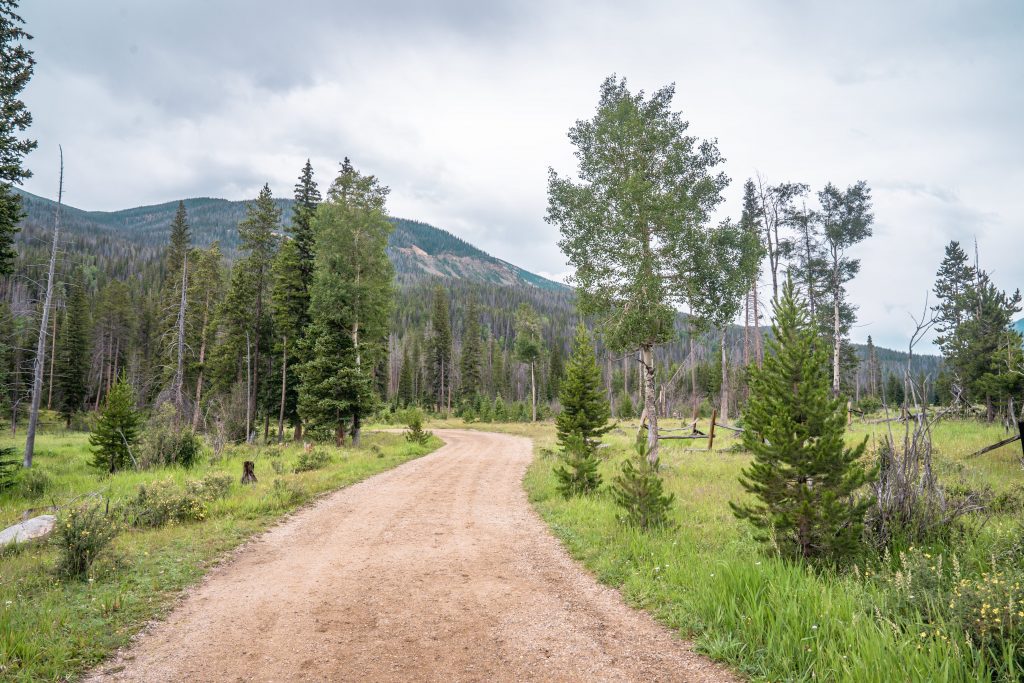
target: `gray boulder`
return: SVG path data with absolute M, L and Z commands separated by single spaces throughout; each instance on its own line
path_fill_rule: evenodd
M 15 543 L 21 543 L 47 537 L 53 532 L 57 519 L 55 515 L 40 515 L 9 527 L 0 532 L 0 548 Z

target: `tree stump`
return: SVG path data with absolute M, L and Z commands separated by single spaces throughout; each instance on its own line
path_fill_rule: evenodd
M 241 485 L 257 483 L 257 478 L 255 474 L 255 463 L 252 461 L 243 461 L 243 472 L 241 480 Z

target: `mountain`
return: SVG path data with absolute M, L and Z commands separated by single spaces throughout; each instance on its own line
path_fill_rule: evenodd
M 1014 323 L 1012 327 L 1022 334 L 1024 334 L 1024 317 Z
M 408 282 L 433 277 L 446 277 L 496 285 L 528 285 L 547 291 L 569 291 L 565 285 L 547 279 L 492 256 L 445 230 L 420 222 L 399 218 L 391 218 L 396 227 L 389 240 L 389 253 L 399 281 Z M 177 208 L 177 201 L 109 212 L 83 210 L 67 205 L 62 206 L 62 226 L 71 240 L 124 242 L 148 252 L 155 252 L 166 246 L 171 221 Z M 204 247 L 217 240 L 230 257 L 238 247 L 237 225 L 245 216 L 248 202 L 211 198 L 184 199 L 194 244 Z M 26 216 L 24 226 L 27 235 L 38 235 L 52 227 L 56 202 L 17 189 L 22 198 Z M 293 199 L 277 199 L 286 226 L 291 223 Z

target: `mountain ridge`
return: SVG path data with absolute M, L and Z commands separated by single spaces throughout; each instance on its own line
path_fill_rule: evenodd
M 488 253 L 446 230 L 418 221 L 397 217 L 389 217 L 395 227 L 389 240 L 388 252 L 400 282 L 430 277 L 462 278 L 484 283 L 504 285 L 528 285 L 549 291 L 568 291 L 568 286 L 540 276 Z M 171 221 L 177 209 L 178 200 L 113 211 L 89 211 L 66 204 L 62 205 L 62 226 L 68 233 L 117 236 L 144 247 L 161 248 L 166 244 Z M 212 197 L 196 197 L 183 200 L 187 213 L 194 243 L 202 248 L 218 241 L 229 258 L 238 249 L 237 225 L 245 216 L 249 200 L 230 200 Z M 15 188 L 23 200 L 26 217 L 23 222 L 38 228 L 52 224 L 55 201 Z M 287 228 L 291 222 L 293 199 L 279 198 L 274 200 L 282 212 L 282 224 Z

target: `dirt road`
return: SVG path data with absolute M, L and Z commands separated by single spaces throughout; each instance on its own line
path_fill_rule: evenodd
M 728 681 L 732 676 L 697 654 L 643 613 L 626 607 L 617 593 L 601 586 L 573 562 L 529 506 L 520 482 L 532 455 L 529 440 L 505 435 L 451 430 L 438 433 L 447 444 L 434 453 L 326 497 L 263 535 L 210 575 L 164 621 L 153 626 L 128 650 L 96 670 L 89 680 L 160 681 L 514 681 L 533 680 Z

